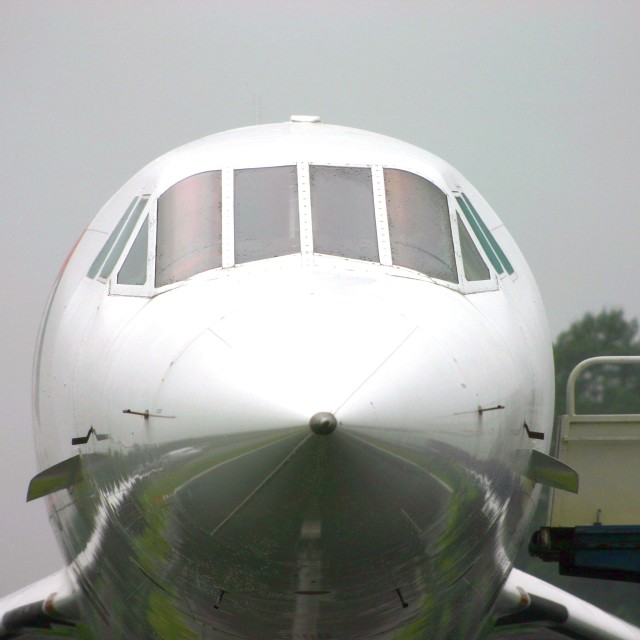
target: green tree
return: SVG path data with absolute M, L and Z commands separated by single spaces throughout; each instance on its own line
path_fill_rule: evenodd
M 566 409 L 566 383 L 571 370 L 584 359 L 596 356 L 611 355 L 640 355 L 640 339 L 638 335 L 639 324 L 636 319 L 627 320 L 622 309 L 604 310 L 597 314 L 587 313 L 558 336 L 554 345 L 556 401 L 556 415 L 564 414 Z M 581 375 L 576 386 L 576 408 L 579 413 L 640 413 L 640 365 L 598 365 L 588 369 Z

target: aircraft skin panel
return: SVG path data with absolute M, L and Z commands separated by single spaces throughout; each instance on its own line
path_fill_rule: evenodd
M 533 608 L 532 601 L 535 597 L 544 604 L 538 607 L 540 618 L 536 621 L 536 615 L 530 616 L 529 624 L 538 624 L 556 631 L 561 634 L 591 640 L 635 640 L 640 638 L 640 630 L 636 627 L 538 578 L 514 568 L 508 578 L 496 603 L 496 615 L 506 623 L 517 623 L 518 617 L 526 620 L 528 610 Z M 555 612 L 549 606 L 545 612 L 544 601 L 555 604 Z
M 73 581 L 70 609 L 52 623 L 75 622 L 82 637 L 110 638 L 387 639 L 405 637 L 472 638 L 485 636 L 493 623 L 492 606 L 508 576 L 532 514 L 547 465 L 530 466 L 531 451 L 548 454 L 553 410 L 553 367 L 548 327 L 535 282 L 518 247 L 484 199 L 451 165 L 414 146 L 368 132 L 299 120 L 220 133 L 168 153 L 138 172 L 99 212 L 67 262 L 45 313 L 34 370 L 34 423 L 40 470 L 29 495 L 45 499 Z M 463 192 L 483 224 L 469 231 L 466 248 L 487 265 L 477 280 L 467 280 L 458 230 L 456 195 Z M 478 233 L 488 233 L 511 269 L 494 270 Z M 17 602 L 37 613 L 38 599 L 26 593 Z M 322 189 L 317 188 L 315 166 L 322 166 Z M 314 232 L 322 241 L 322 254 L 314 251 Z M 24 634 L 36 615 L 22 617 Z
M 51 637 L 51 633 L 54 629 L 57 637 L 78 638 L 76 625 L 79 615 L 79 591 L 70 576 L 69 569 L 65 568 L 0 599 L 0 638 L 12 638 L 17 637 L 25 639 Z

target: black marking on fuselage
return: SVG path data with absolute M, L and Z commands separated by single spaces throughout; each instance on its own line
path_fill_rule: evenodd
M 544 432 L 539 432 L 530 430 L 530 429 L 526 422 L 525 422 L 523 426 L 529 438 L 532 439 L 544 440 L 545 436 Z
M 141 416 L 145 418 L 146 421 L 149 417 L 160 418 L 165 418 L 172 419 L 176 416 L 170 416 L 159 414 L 152 414 L 149 410 L 145 410 L 144 412 L 132 410 L 130 409 L 123 410 L 123 414 L 137 415 Z
M 397 594 L 402 606 L 402 608 L 406 608 L 409 606 L 407 602 L 404 599 L 400 588 L 398 588 L 394 590 Z
M 498 405 L 491 407 L 486 408 L 480 407 L 478 407 L 478 412 L 481 416 L 484 412 L 499 410 L 506 408 L 502 405 L 498 404 Z
M 98 441 L 102 441 L 110 438 L 109 434 L 99 434 L 92 425 L 86 435 L 87 436 L 83 436 L 72 438 L 71 444 L 75 446 L 76 445 L 86 444 L 93 433 Z

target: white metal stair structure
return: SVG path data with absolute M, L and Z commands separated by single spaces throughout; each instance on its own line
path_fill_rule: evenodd
M 544 527 L 534 533 L 530 546 L 530 553 L 547 561 L 558 561 L 561 574 L 604 578 L 640 582 L 640 414 L 577 414 L 575 404 L 575 385 L 578 378 L 586 369 L 595 365 L 640 365 L 640 356 L 604 356 L 587 359 L 576 366 L 568 377 L 566 396 L 567 413 L 560 418 L 557 458 L 577 471 L 580 481 L 579 493 L 574 494 L 553 489 L 550 497 L 549 527 Z

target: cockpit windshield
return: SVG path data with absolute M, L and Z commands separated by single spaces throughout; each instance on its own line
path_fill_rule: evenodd
M 191 176 L 177 183 L 158 198 L 157 214 L 156 269 L 156 288 L 184 280 L 198 273 L 221 266 L 221 171 L 210 171 Z
M 115 251 L 114 247 L 124 245 L 130 236 L 128 254 L 122 261 L 117 277 L 117 284 L 152 286 L 156 289 L 180 282 L 205 271 L 294 254 L 320 254 L 408 268 L 435 279 L 451 283 L 459 283 L 455 246 L 460 250 L 462 273 L 466 282 L 490 280 L 491 274 L 477 244 L 489 246 L 488 231 L 479 237 L 480 222 L 463 211 L 473 230 L 473 239 L 454 207 L 463 195 L 450 198 L 434 183 L 415 173 L 403 169 L 378 166 L 340 166 L 299 163 L 295 165 L 205 171 L 182 179 L 157 198 L 157 212 L 149 211 L 143 224 L 138 224 L 149 196 L 134 200 L 89 272 L 89 277 L 109 277 L 101 263 L 115 264 L 123 249 Z M 149 245 L 155 237 L 155 254 Z M 155 283 L 147 276 L 147 263 L 149 276 L 155 273 Z M 136 216 L 130 213 L 137 201 Z M 135 238 L 131 235 L 134 225 L 137 229 Z M 126 223 L 132 228 L 124 233 Z M 155 234 L 148 232 L 155 225 Z
M 413 173 L 397 169 L 384 169 L 384 179 L 393 264 L 410 268 L 430 276 L 450 282 L 458 282 L 447 196 L 431 182 Z
M 222 186 L 221 171 L 210 171 L 186 178 L 167 190 L 158 200 L 156 288 L 186 279 L 195 274 L 222 266 Z M 301 252 L 299 178 L 297 165 L 273 167 L 238 169 L 233 172 L 233 264 L 239 264 Z M 435 278 L 451 282 L 458 281 L 447 198 L 444 192 L 424 178 L 405 170 L 385 168 L 383 172 L 389 232 L 393 264 L 410 268 Z M 309 183 L 308 194 L 313 241 L 313 252 L 372 262 L 380 262 L 379 241 L 375 215 L 372 167 L 348 167 L 310 164 L 308 168 Z
M 285 255 L 300 253 L 300 225 L 298 207 L 297 171 L 295 166 L 284 166 L 236 170 L 234 174 L 234 235 L 235 263 L 238 264 Z
M 314 252 L 324 254 L 375 262 L 379 261 L 378 243 L 375 220 L 372 179 L 371 168 L 323 166 L 310 165 L 309 169 Z

